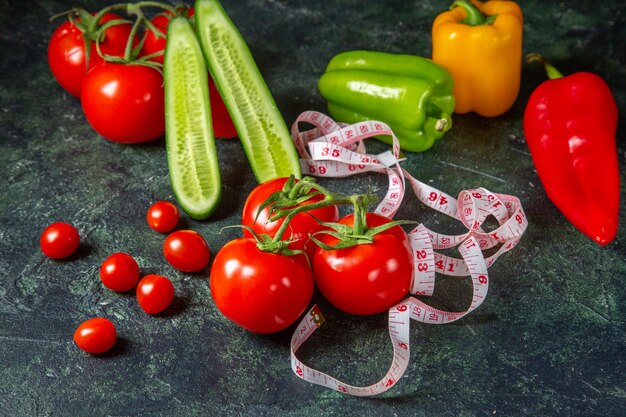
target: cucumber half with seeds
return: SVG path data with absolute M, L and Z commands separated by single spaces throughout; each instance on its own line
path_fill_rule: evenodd
M 290 175 L 301 176 L 300 160 L 288 129 L 262 76 L 243 38 L 222 7 L 218 0 L 197 0 L 195 4 L 195 13 L 198 33 L 203 52 L 212 76 L 230 114 L 255 176 L 259 183 L 279 177 L 285 177 Z
M 181 208 L 193 219 L 204 219 L 211 215 L 218 206 L 221 195 L 221 182 L 215 142 L 213 134 L 208 87 L 208 73 L 199 42 L 191 25 L 187 19 L 180 17 L 169 23 L 164 61 L 164 79 L 167 159 L 172 187 Z

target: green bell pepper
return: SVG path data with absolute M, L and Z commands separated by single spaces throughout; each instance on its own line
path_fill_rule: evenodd
M 331 60 L 319 81 L 319 89 L 322 96 L 327 100 L 329 113 L 339 122 L 352 123 L 368 120 L 381 121 L 389 125 L 399 139 L 401 148 L 406 151 L 419 152 L 426 151 L 452 127 L 451 115 L 455 107 L 452 76 L 446 69 L 427 58 L 416 56 L 367 51 L 349 51 L 337 55 Z M 377 139 L 391 144 L 391 137 L 382 136 Z

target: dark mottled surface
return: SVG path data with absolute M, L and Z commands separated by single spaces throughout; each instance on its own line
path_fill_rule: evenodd
M 140 146 L 116 146 L 95 134 L 84 119 L 78 102 L 58 88 L 46 65 L 46 43 L 54 27 L 46 18 L 73 5 L 67 0 L 45 0 L 22 2 L 0 0 L 0 345 L 0 416 L 205 415 L 514 416 L 619 416 L 626 410 L 625 346 L 626 316 L 626 217 L 622 207 L 618 238 L 606 248 L 598 247 L 569 224 L 547 198 L 535 172 L 523 136 L 521 117 L 530 92 L 545 78 L 539 67 L 524 65 L 522 90 L 514 109 L 500 117 L 454 116 L 455 128 L 427 154 L 410 154 L 404 166 L 417 177 L 455 196 L 461 189 L 478 186 L 520 196 L 531 224 L 520 245 L 491 268 L 490 295 L 480 309 L 455 325 L 435 326 L 413 323 L 411 362 L 403 380 L 392 390 L 374 399 L 355 399 L 303 382 L 290 373 L 288 349 L 290 331 L 263 337 L 250 334 L 224 320 L 212 303 L 206 272 L 193 275 L 173 271 L 160 255 L 163 236 L 149 230 L 144 221 L 145 209 L 157 199 L 171 199 L 163 140 Z M 302 0 L 225 0 L 223 4 L 245 37 L 289 125 L 305 109 L 325 110 L 315 85 L 328 60 L 338 51 L 361 48 L 430 55 L 430 22 L 448 2 L 415 0 L 309 2 Z M 525 14 L 525 52 L 540 51 L 566 73 L 589 69 L 603 75 L 614 92 L 623 117 L 626 113 L 626 14 L 622 2 L 553 1 L 521 1 Z M 302 359 L 355 385 L 375 382 L 384 374 L 391 356 L 384 315 L 363 319 L 340 314 L 316 295 L 329 321 L 304 348 Z M 97 270 L 102 260 L 113 251 L 127 251 L 136 257 L 144 273 L 158 272 L 173 278 L 178 297 L 168 313 L 154 318 L 141 312 L 132 295 L 111 293 L 100 285 Z M 218 142 L 224 186 L 223 202 L 215 216 L 204 223 L 185 219 L 183 225 L 203 233 L 214 252 L 240 232 L 219 229 L 238 222 L 245 194 L 255 184 L 238 141 Z M 120 339 L 111 353 L 93 358 L 76 349 L 70 337 L 80 321 L 92 316 L 108 316 L 117 323 Z M 37 244 L 42 228 L 56 219 L 76 224 L 84 241 L 77 255 L 59 263 L 43 257 Z M 440 279 L 432 304 L 460 311 L 469 301 L 469 282 Z M 416 219 L 439 231 L 449 223 L 409 198 L 398 217 Z M 385 189 L 382 176 L 366 176 L 356 179 L 325 182 L 340 191 Z M 618 131 L 619 163 L 624 181 L 626 126 L 622 119 Z M 108 2 L 86 0 L 81 5 L 94 10 Z

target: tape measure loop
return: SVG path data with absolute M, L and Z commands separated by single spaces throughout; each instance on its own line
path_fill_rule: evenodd
M 294 373 L 302 379 L 354 396 L 367 396 L 379 394 L 389 389 L 401 378 L 408 366 L 410 353 L 409 324 L 411 319 L 430 324 L 446 324 L 459 320 L 479 307 L 486 298 L 489 286 L 488 268 L 502 255 L 515 247 L 528 226 L 528 222 L 520 201 L 516 196 L 493 193 L 482 187 L 460 191 L 457 199 L 418 180 L 399 165 L 402 161 L 398 140 L 392 130 L 383 122 L 367 121 L 348 126 L 334 121 L 322 113 L 309 111 L 301 114 L 292 126 L 292 136 L 300 154 L 303 171 L 314 176 L 341 178 L 365 172 L 385 173 L 389 179 L 387 193 L 376 209 L 376 213 L 392 218 L 400 207 L 408 180 L 415 195 L 424 205 L 461 222 L 469 231 L 459 235 L 450 235 L 434 232 L 421 223 L 408 233 L 413 259 L 413 275 L 410 287 L 410 294 L 428 296 L 433 294 L 437 274 L 471 278 L 473 291 L 471 305 L 463 312 L 450 312 L 436 309 L 412 296 L 390 308 L 388 329 L 393 349 L 392 363 L 386 375 L 377 383 L 367 387 L 355 387 L 306 366 L 297 359 L 295 352 L 317 329 L 321 313 L 316 306 L 305 316 L 292 337 L 291 348 L 291 362 Z M 364 140 L 381 135 L 389 135 L 392 139 L 392 150 L 378 155 L 367 154 Z M 500 224 L 494 231 L 484 231 L 482 226 L 490 215 Z M 458 247 L 460 258 L 445 255 L 436 251 Z M 301 123 L 311 124 L 315 128 L 302 132 L 297 130 Z M 499 246 L 498 250 L 486 258 L 484 251 Z

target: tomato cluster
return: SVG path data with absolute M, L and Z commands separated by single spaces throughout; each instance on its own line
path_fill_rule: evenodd
M 413 265 L 408 237 L 400 226 L 394 225 L 373 235 L 371 242 L 340 249 L 328 249 L 338 243 L 338 238 L 323 232 L 319 222 L 336 222 L 351 227 L 355 221 L 352 214 L 338 220 L 339 212 L 337 207 L 332 205 L 298 213 L 289 220 L 288 231 L 282 238 L 290 240 L 289 248 L 302 253 L 288 255 L 261 250 L 252 232 L 258 236 L 263 234 L 274 237 L 285 219 L 270 221 L 271 211 L 264 204 L 270 195 L 283 189 L 287 179 L 281 178 L 260 184 L 249 194 L 243 209 L 242 224 L 252 230 L 245 230 L 245 237 L 228 242 L 216 255 L 210 273 L 210 288 L 217 308 L 229 319 L 246 329 L 256 333 L 273 333 L 284 329 L 293 324 L 304 311 L 312 298 L 314 283 L 329 302 L 342 311 L 358 315 L 376 314 L 387 310 L 409 293 Z M 374 228 L 390 223 L 391 219 L 368 212 L 366 218 L 367 227 Z M 309 237 L 319 233 L 321 243 L 328 245 L 327 250 L 317 246 Z M 320 201 L 323 196 L 315 196 L 301 203 L 301 207 Z
M 150 22 L 163 36 L 157 36 L 146 26 L 142 48 L 138 53 L 135 49 L 139 42 L 137 35 L 132 35 L 132 25 L 126 21 L 111 26 L 111 21 L 124 19 L 115 13 L 93 14 L 78 14 L 84 18 L 74 18 L 59 25 L 50 38 L 47 51 L 50 70 L 60 86 L 73 96 L 79 98 L 86 118 L 95 131 L 105 138 L 114 142 L 129 144 L 151 141 L 163 137 L 165 129 L 163 77 L 157 66 L 163 63 L 163 53 L 166 43 L 165 34 L 173 14 L 166 12 L 155 16 Z M 210 86 L 213 125 L 216 137 L 223 138 L 235 137 L 237 133 L 225 106 L 211 79 Z M 187 12 L 187 16 L 192 17 L 194 12 L 192 7 Z M 98 22 L 92 21 L 100 17 Z
M 117 252 L 106 258 L 101 264 L 99 273 L 102 284 L 109 289 L 116 292 L 126 292 L 136 288 L 137 301 L 142 310 L 149 314 L 157 314 L 167 309 L 173 301 L 175 294 L 174 286 L 169 279 L 161 275 L 149 274 L 140 279 L 141 271 L 135 259 L 127 253 Z M 164 257 L 174 268 L 187 272 L 196 272 L 205 268 L 209 261 L 210 253 L 205 240 L 199 233 L 189 230 L 179 230 L 169 235 L 165 240 L 163 250 Z M 108 351 L 114 345 L 116 338 L 116 330 L 114 324 L 106 318 L 99 317 L 86 320 L 78 327 L 74 334 L 74 341 L 79 348 L 91 354 L 98 354 Z M 40 238 L 41 251 L 50 259 L 64 259 L 72 255 L 77 249 L 80 243 L 80 237 L 77 229 L 68 223 L 54 222 L 45 228 Z M 158 201 L 150 207 L 146 216 L 147 223 L 152 229 L 163 233 L 171 231 L 179 223 L 179 212 L 174 204 L 164 201 Z

